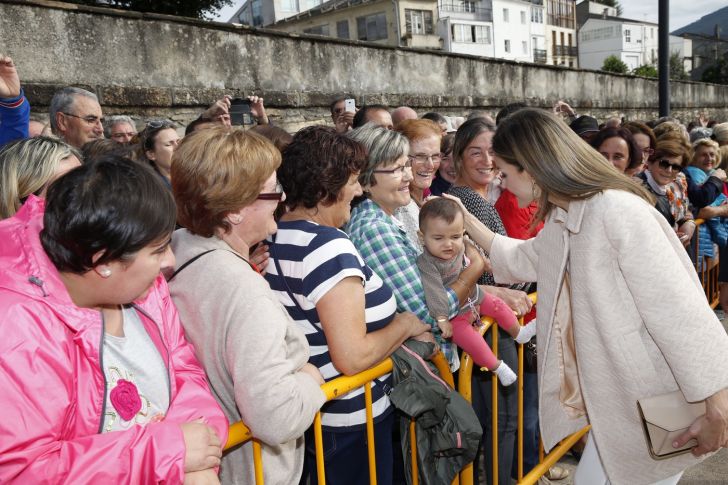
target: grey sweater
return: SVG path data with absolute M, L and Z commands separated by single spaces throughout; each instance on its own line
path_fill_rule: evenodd
M 443 260 L 430 254 L 426 247 L 417 259 L 417 265 L 420 271 L 422 283 L 424 289 L 427 306 L 431 316 L 435 319 L 444 316 L 450 318 L 447 294 L 444 288 L 455 282 L 466 265 L 466 260 L 463 247 L 457 255 L 449 260 Z M 479 305 L 482 300 L 483 296 L 477 284 L 468 296 L 473 305 Z M 472 305 L 464 305 L 460 310 L 459 314 L 464 314 L 472 310 Z
M 206 371 L 213 392 L 231 423 L 242 419 L 251 430 L 252 434 L 263 442 L 264 479 L 266 484 L 287 485 L 298 482 L 302 470 L 304 449 L 303 434 L 326 399 L 318 384 L 308 375 L 298 371 L 309 359 L 308 341 L 278 301 L 265 279 L 232 252 L 231 248 L 217 237 L 201 238 L 182 229 L 175 232 L 171 245 L 177 259 L 177 268 L 198 254 L 211 249 L 218 249 L 203 256 L 189 265 L 170 282 L 170 291 L 188 338 L 195 347 L 197 356 Z M 255 484 L 252 454 L 252 442 L 248 443 L 223 457 L 220 476 L 223 484 Z

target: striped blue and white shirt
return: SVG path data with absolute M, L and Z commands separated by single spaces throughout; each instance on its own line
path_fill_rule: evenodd
M 368 332 L 379 330 L 390 323 L 396 313 L 396 301 L 390 288 L 367 266 L 346 234 L 341 230 L 307 221 L 279 222 L 275 242 L 269 241 L 271 259 L 266 269 L 266 279 L 292 318 L 306 334 L 310 348 L 310 362 L 318 368 L 326 382 L 342 375 L 331 361 L 326 338 L 315 306 L 324 295 L 343 279 L 351 276 L 361 278 L 365 291 L 365 321 Z M 364 425 L 366 419 L 365 414 L 364 391 L 362 387 L 325 404 L 322 409 L 322 424 L 330 431 L 339 428 Z M 372 387 L 374 421 L 390 412 L 390 403 L 380 384 L 375 381 Z M 391 375 L 387 374 L 378 380 L 391 386 Z M 274 258 L 280 266 L 283 278 L 278 273 Z M 287 289 L 294 296 L 295 302 L 291 300 Z

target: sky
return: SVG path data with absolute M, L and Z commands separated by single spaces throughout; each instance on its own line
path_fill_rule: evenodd
M 713 12 L 727 5 L 726 0 L 670 0 L 670 31 L 674 31 L 699 19 L 703 16 Z M 628 19 L 648 21 L 658 23 L 658 0 L 621 0 L 621 4 L 623 8 L 623 17 Z
M 703 16 L 727 5 L 726 0 L 670 0 L 670 32 L 697 20 Z M 623 11 L 623 17 L 635 20 L 644 20 L 658 23 L 658 0 L 621 0 Z M 215 18 L 226 22 L 243 3 L 243 0 L 235 0 L 233 5 L 222 9 Z

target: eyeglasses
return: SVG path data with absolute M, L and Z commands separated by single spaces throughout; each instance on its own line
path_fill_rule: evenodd
M 434 164 L 440 163 L 442 156 L 440 153 L 429 155 L 425 154 L 421 154 L 409 155 L 408 157 L 411 161 L 413 160 L 419 164 L 424 164 L 428 162 L 428 161 Z
M 382 173 L 387 174 L 394 175 L 398 177 L 402 177 L 404 173 L 405 169 L 410 169 L 412 165 L 408 157 L 407 163 L 406 161 L 404 165 L 399 165 L 393 169 L 382 169 L 372 170 L 372 173 Z
M 91 126 L 99 124 L 103 124 L 105 120 L 102 116 L 102 118 L 92 115 L 84 116 L 80 116 L 70 113 L 62 112 L 62 114 L 83 120 L 87 125 Z
M 257 197 L 258 200 L 271 200 L 279 202 L 282 200 L 285 194 L 282 185 L 278 181 L 275 188 L 275 192 L 264 193 L 260 193 Z
M 147 122 L 146 127 L 149 128 L 153 129 L 157 129 L 165 127 L 174 127 L 173 123 L 167 120 L 151 120 Z
M 661 168 L 665 170 L 671 169 L 675 172 L 680 172 L 682 168 L 682 165 L 678 164 L 672 164 L 669 160 L 665 159 L 662 159 L 657 162 L 660 168 Z

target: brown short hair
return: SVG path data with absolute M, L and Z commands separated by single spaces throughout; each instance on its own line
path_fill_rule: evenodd
M 439 125 L 430 119 L 406 119 L 397 124 L 395 130 L 401 133 L 411 142 L 430 136 L 436 136 L 440 142 L 442 138 L 442 131 Z
M 231 129 L 221 125 L 192 133 L 184 138 L 175 151 L 172 160 L 171 177 L 173 193 L 178 209 L 178 222 L 192 233 L 205 237 L 212 237 L 218 228 L 228 232 L 231 228 L 225 218 L 229 213 L 237 211 L 255 201 L 265 182 L 281 164 L 281 155 L 271 142 L 259 135 L 236 128 Z
M 427 221 L 438 218 L 451 225 L 459 213 L 464 219 L 465 215 L 457 202 L 443 197 L 438 197 L 428 201 L 420 208 L 419 219 L 419 227 L 421 232 L 425 232 L 427 225 Z
M 650 161 L 657 161 L 666 157 L 679 157 L 681 160 L 681 166 L 685 167 L 688 159 L 689 152 L 681 141 L 680 138 L 667 136 L 669 137 L 663 137 L 657 141 L 654 152 L 650 158 Z

